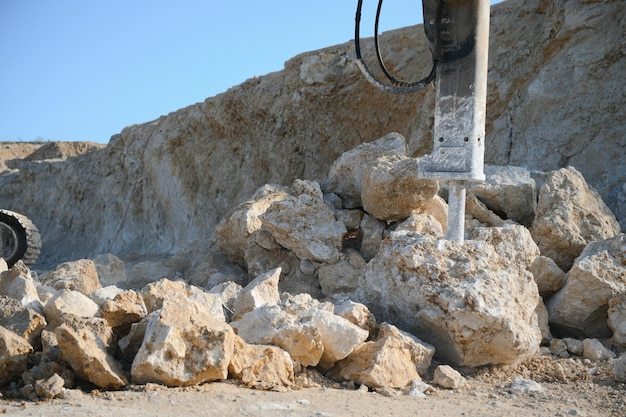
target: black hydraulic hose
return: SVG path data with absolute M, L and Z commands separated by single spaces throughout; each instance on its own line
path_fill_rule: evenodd
M 369 69 L 363 60 L 360 48 L 360 27 L 362 4 L 363 0 L 358 0 L 357 9 L 355 19 L 355 48 L 357 64 L 368 81 L 380 88 L 386 91 L 397 93 L 410 93 L 422 89 L 436 78 L 437 69 L 440 58 L 440 24 L 442 16 L 444 0 L 439 0 L 436 13 L 434 33 L 433 64 L 430 73 L 422 80 L 415 82 L 409 82 L 397 79 L 387 70 L 382 57 L 378 37 L 379 29 L 379 23 L 383 0 L 379 0 L 375 22 L 375 34 L 374 36 L 376 53 L 379 65 L 383 73 L 391 83 L 390 85 L 381 82 L 376 77 Z

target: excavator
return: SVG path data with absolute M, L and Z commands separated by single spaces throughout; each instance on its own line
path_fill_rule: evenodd
M 355 28 L 355 47 L 357 64 L 368 81 L 384 91 L 392 93 L 411 93 L 434 83 L 436 90 L 434 116 L 434 144 L 432 153 L 421 158 L 418 165 L 419 177 L 448 182 L 448 199 L 449 209 L 446 239 L 463 244 L 464 238 L 465 200 L 466 188 L 470 183 L 483 181 L 485 129 L 490 9 L 490 0 L 422 0 L 425 36 L 429 39 L 432 56 L 432 69 L 425 77 L 414 81 L 400 80 L 388 70 L 381 52 L 378 29 L 383 0 L 378 0 L 374 29 L 374 41 L 378 71 L 371 70 L 361 53 L 360 26 L 363 0 L 358 0 Z
M 0 209 L 0 258 L 4 259 L 8 267 L 12 267 L 15 263 L 21 260 L 28 266 L 32 266 L 39 257 L 41 250 L 41 239 L 40 234 L 37 228 L 30 219 L 23 215 L 9 210 Z

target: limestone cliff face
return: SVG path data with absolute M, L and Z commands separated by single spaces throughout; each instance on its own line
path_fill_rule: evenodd
M 144 124 L 126 127 L 103 148 L 63 160 L 25 160 L 0 173 L 1 206 L 27 214 L 41 229 L 43 241 L 42 265 L 109 252 L 122 256 L 174 253 L 190 241 L 210 238 L 218 221 L 236 204 L 249 198 L 256 189 L 265 183 L 290 184 L 297 178 L 324 180 L 333 161 L 346 150 L 396 131 L 406 136 L 411 156 L 426 154 L 431 149 L 434 97 L 433 87 L 409 96 L 393 96 L 371 87 L 356 68 L 351 42 L 317 51 L 302 54 L 286 62 L 284 70 L 246 81 L 221 94 Z M 626 142 L 626 94 L 623 80 L 626 73 L 626 27 L 622 1 L 556 0 L 510 0 L 492 8 L 486 163 L 522 165 L 534 170 L 550 170 L 573 164 L 609 203 L 626 200 L 626 158 L 622 157 Z M 390 32 L 382 36 L 395 70 L 407 77 L 429 71 L 430 53 L 420 25 Z

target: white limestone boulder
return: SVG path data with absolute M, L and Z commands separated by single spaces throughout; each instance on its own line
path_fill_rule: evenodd
M 342 199 L 344 208 L 355 208 L 362 207 L 361 197 L 363 180 L 369 168 L 371 163 L 375 162 L 379 157 L 386 155 L 407 155 L 407 146 L 404 137 L 397 133 L 393 132 L 371 143 L 364 143 L 342 154 L 338 159 L 333 162 L 323 188 L 325 193 L 334 193 Z
M 164 301 L 169 298 L 174 298 L 187 301 L 187 302 L 201 305 L 212 312 L 218 320 L 225 320 L 222 305 L 221 297 L 217 294 L 212 294 L 196 286 L 190 285 L 183 281 L 174 281 L 164 278 L 147 285 L 140 291 L 148 314 L 161 308 Z
M 404 220 L 414 213 L 424 213 L 424 208 L 437 193 L 439 189 L 438 181 L 420 178 L 418 172 L 418 160 L 402 155 L 384 155 L 372 162 L 364 175 L 362 183 L 361 198 L 364 210 L 368 213 L 381 220 L 392 221 Z
M 319 331 L 324 349 L 318 365 L 323 369 L 330 369 L 337 362 L 345 358 L 362 344 L 369 337 L 369 332 L 345 319 L 329 311 L 314 308 L 298 313 L 299 319 L 309 319 L 316 326 Z
M 12 268 L 0 273 L 0 294 L 5 295 L 19 301 L 22 306 L 32 308 L 38 312 L 42 312 L 43 304 L 38 291 L 41 286 L 33 279 L 32 273 L 28 267 L 20 260 L 12 266 Z
M 514 224 L 506 224 L 501 227 L 481 227 L 474 230 L 471 236 L 471 240 L 481 240 L 490 243 L 494 248 L 497 254 L 501 257 L 509 260 L 513 263 L 521 266 L 529 271 L 534 261 L 540 254 L 539 249 L 533 240 L 531 234 L 527 228 L 523 226 Z
M 319 362 L 324 351 L 324 347 L 320 332 L 315 324 L 310 320 L 300 318 L 283 310 L 277 305 L 263 305 L 247 313 L 238 320 L 230 323 L 237 335 L 250 344 L 272 345 L 280 347 L 288 353 L 295 363 L 303 367 L 316 366 Z
M 59 265 L 42 279 L 42 284 L 49 286 L 59 291 L 64 289 L 76 291 L 88 296 L 94 291 L 102 287 L 100 283 L 97 270 L 93 261 L 88 259 L 83 259 L 75 261 L 63 263 Z
M 334 311 L 335 314 L 344 318 L 356 325 L 369 332 L 371 338 L 378 330 L 375 316 L 374 316 L 364 304 L 355 302 L 351 300 L 347 300 L 335 306 Z
M 260 275 L 249 283 L 248 285 L 241 290 L 233 302 L 233 320 L 237 320 L 247 313 L 263 305 L 277 305 L 280 300 L 280 296 L 278 286 L 281 272 L 281 268 L 277 268 Z
M 485 165 L 484 170 L 486 181 L 470 186 L 468 191 L 473 194 L 491 210 L 496 213 L 500 213 L 504 219 L 509 219 L 524 225 L 530 226 L 534 218 L 537 205 L 537 189 L 535 181 L 532 177 L 530 171 L 522 167 Z
M 267 230 L 281 246 L 293 252 L 298 258 L 321 262 L 333 262 L 338 260 L 344 236 L 348 232 L 343 222 L 337 220 L 333 209 L 324 201 L 322 192 L 318 183 L 311 181 L 296 180 L 291 188 L 289 196 L 281 200 L 274 201 L 260 217 L 263 229 Z
M 318 269 L 318 277 L 321 290 L 324 295 L 330 297 L 336 294 L 347 293 L 352 293 L 358 286 L 358 280 L 365 268 L 366 262 L 357 250 L 352 249 L 348 249 L 341 253 L 338 261 L 334 263 L 324 263 Z
M 610 300 L 614 297 L 626 293 L 626 234 L 620 234 L 616 237 L 590 243 L 576 260 L 572 268 L 567 274 L 566 281 L 562 289 L 555 294 L 546 302 L 550 317 L 551 325 L 570 335 L 581 337 L 601 338 L 611 336 L 611 331 L 607 322 L 607 312 Z
M 531 265 L 530 270 L 533 275 L 541 296 L 546 297 L 561 289 L 565 282 L 565 278 L 566 274 L 561 270 L 553 259 L 543 256 L 537 256 Z
M 433 382 L 438 385 L 444 388 L 452 389 L 456 389 L 461 387 L 465 383 L 465 378 L 457 371 L 448 365 L 439 365 L 435 369 L 433 377 Z
M 543 255 L 554 259 L 558 266 L 565 271 L 570 269 L 574 261 L 590 242 L 615 237 L 620 231 L 620 227 L 615 217 L 595 190 L 589 186 L 581 174 L 574 167 L 567 167 L 549 173 L 540 191 L 536 215 L 531 228 L 532 235 Z
M 242 266 L 246 266 L 244 255 L 249 241 L 252 237 L 254 233 L 260 229 L 262 224 L 259 216 L 266 211 L 269 206 L 275 201 L 281 200 L 289 196 L 288 191 L 285 187 L 274 185 L 265 185 L 257 190 L 250 200 L 238 205 L 227 213 L 217 226 L 215 233 L 215 241 L 218 248 L 229 256 L 232 261 Z
M 15 378 L 20 376 L 28 368 L 28 356 L 34 350 L 27 340 L 0 325 L 0 386 L 6 385 Z
M 100 315 L 107 323 L 111 327 L 115 330 L 125 334 L 130 330 L 130 326 L 147 316 L 147 310 L 143 298 L 140 293 L 132 290 L 128 290 L 117 295 L 112 299 L 107 301 L 100 306 Z
M 47 322 L 53 324 L 58 324 L 64 322 L 67 316 L 71 316 L 85 318 L 92 318 L 96 317 L 99 311 L 99 306 L 92 300 L 82 293 L 77 291 L 67 289 L 63 289 L 54 296 L 44 307 L 44 312 Z
M 46 327 L 47 323 L 44 316 L 31 309 L 23 307 L 17 300 L 4 296 L 0 296 L 0 326 L 9 330 L 24 338 L 33 346 L 41 346 L 40 335 L 43 329 Z
M 364 343 L 343 360 L 337 362 L 329 374 L 333 378 L 352 381 L 373 388 L 380 388 L 384 387 L 397 388 L 406 387 L 426 373 L 431 363 L 432 358 L 435 351 L 433 347 L 424 343 L 414 336 L 402 331 L 391 325 L 384 323 L 380 327 L 380 333 L 375 340 Z
M 61 353 L 62 360 L 69 364 L 78 377 L 90 382 L 101 388 L 108 389 L 120 389 L 128 384 L 122 365 L 113 358 L 104 342 L 87 328 L 78 328 L 64 323 L 55 328 L 55 334 Z
M 264 390 L 277 389 L 280 387 L 290 387 L 294 385 L 294 368 L 292 359 L 288 353 L 277 346 L 259 345 L 254 345 L 246 343 L 242 338 L 235 336 L 234 345 L 234 352 L 231 358 L 229 366 L 229 373 L 231 377 L 237 379 L 247 386 Z
M 169 297 L 164 299 L 158 314 L 151 315 L 146 330 L 142 344 L 133 361 L 131 368 L 132 382 L 138 384 L 153 382 L 169 386 L 188 386 L 227 378 L 229 366 L 233 353 L 235 334 L 232 328 L 222 320 L 217 319 L 210 309 L 184 299 Z
M 594 362 L 599 362 L 604 361 L 615 358 L 616 354 L 605 346 L 598 339 L 592 338 L 587 338 L 582 341 L 583 343 L 583 357 L 590 360 Z
M 542 339 L 538 316 L 538 306 L 541 301 L 532 276 L 524 267 L 498 255 L 488 243 L 480 241 L 467 241 L 461 246 L 451 241 L 441 240 L 406 232 L 393 232 L 385 241 L 380 253 L 368 264 L 357 295 L 379 317 L 409 331 L 435 347 L 439 356 L 452 364 L 467 366 L 516 363 L 536 354 Z

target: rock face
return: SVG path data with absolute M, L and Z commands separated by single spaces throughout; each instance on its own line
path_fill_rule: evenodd
M 380 252 L 368 265 L 359 287 L 362 301 L 385 319 L 410 331 L 435 347 L 438 355 L 453 364 L 479 366 L 491 363 L 514 363 L 537 352 L 542 338 L 536 311 L 540 301 L 538 291 L 530 273 L 497 254 L 488 243 L 469 240 L 464 246 L 407 232 L 394 232 L 386 239 Z
M 387 94 L 368 84 L 354 63 L 353 45 L 348 43 L 299 55 L 286 62 L 284 70 L 246 81 L 219 95 L 144 124 L 126 127 L 103 149 L 95 149 L 67 160 L 41 158 L 15 163 L 0 178 L 4 207 L 25 213 L 40 229 L 43 241 L 41 264 L 51 268 L 61 262 L 108 253 L 115 255 L 175 253 L 190 241 L 210 239 L 219 220 L 235 205 L 247 200 L 263 184 L 290 185 L 295 179 L 324 180 L 332 170 L 331 165 L 341 153 L 395 131 L 407 137 L 406 156 L 419 157 L 432 149 L 434 88 L 409 96 Z M 626 181 L 626 160 L 621 156 L 626 145 L 623 120 L 626 107 L 625 85 L 621 82 L 626 44 L 621 2 L 512 0 L 493 6 L 490 38 L 486 162 L 493 165 L 526 166 L 529 170 L 550 171 L 570 165 L 576 167 L 624 221 L 624 185 Z M 394 56 L 395 70 L 408 77 L 426 72 L 431 52 L 420 26 L 384 33 L 382 41 Z M 361 194 L 355 188 L 337 193 L 357 205 Z M 364 44 L 363 53 L 374 60 L 372 48 Z

